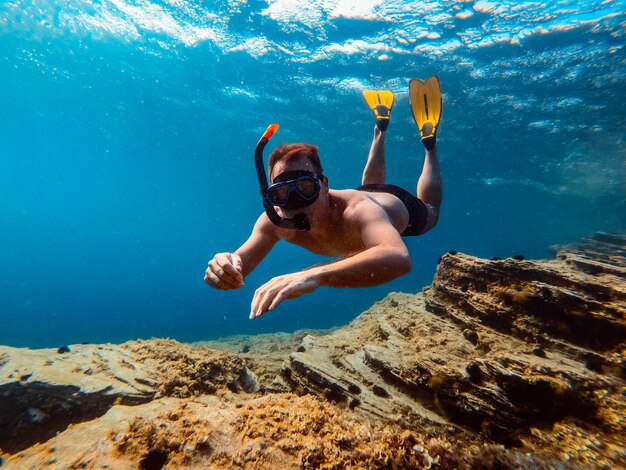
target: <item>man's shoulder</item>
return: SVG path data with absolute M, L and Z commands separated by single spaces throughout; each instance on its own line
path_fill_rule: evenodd
M 256 222 L 254 227 L 254 231 L 269 235 L 276 235 L 276 230 L 277 228 L 275 224 L 273 224 L 265 212 L 262 212 L 258 218 Z
M 364 193 L 355 189 L 343 189 L 339 190 L 333 189 L 328 191 L 331 197 L 336 198 L 347 203 L 356 203 L 364 199 Z
M 374 213 L 378 212 L 381 208 L 368 194 L 358 190 L 352 189 L 347 189 L 343 190 L 336 190 L 333 195 L 343 202 L 343 213 L 342 218 L 346 221 L 359 221 L 369 217 Z

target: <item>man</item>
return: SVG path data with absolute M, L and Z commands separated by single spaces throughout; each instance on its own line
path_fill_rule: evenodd
M 253 271 L 279 240 L 285 240 L 317 254 L 341 260 L 273 278 L 256 290 L 251 306 L 250 320 L 276 308 L 282 302 L 314 291 L 319 287 L 368 287 L 385 283 L 410 272 L 411 260 L 402 236 L 418 235 L 432 229 L 438 220 L 442 194 L 436 145 L 436 133 L 441 111 L 441 93 L 437 77 L 430 77 L 426 82 L 410 80 L 411 107 L 426 150 L 424 166 L 417 184 L 417 197 L 398 187 L 386 184 L 384 142 L 394 95 L 387 91 L 365 91 L 364 95 L 376 118 L 373 140 L 362 178 L 362 186 L 354 190 L 330 190 L 315 147 L 307 144 L 280 145 L 270 156 L 268 166 L 271 185 L 267 190 L 269 209 L 259 217 L 248 240 L 235 252 L 217 254 L 208 264 L 204 280 L 212 287 L 222 290 L 238 289 L 244 286 L 243 279 Z M 298 230 L 277 225 L 275 220 L 294 220 L 298 218 L 307 220 L 307 230 Z

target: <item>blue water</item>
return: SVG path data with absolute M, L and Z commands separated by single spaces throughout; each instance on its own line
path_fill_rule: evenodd
M 438 257 L 450 248 L 483 257 L 524 255 L 528 258 L 550 257 L 549 245 L 573 242 L 596 231 L 623 231 L 626 224 L 626 106 L 625 3 L 620 1 L 497 2 L 369 0 L 159 1 L 2 0 L 0 8 L 0 344 L 37 347 L 83 342 L 113 342 L 157 336 L 189 341 L 225 336 L 343 325 L 390 291 L 418 292 L 432 281 Z M 245 240 L 262 209 L 253 162 L 253 147 L 270 121 L 282 124 L 266 153 L 280 142 L 307 142 L 317 144 L 332 188 L 359 186 L 374 124 L 359 92 L 365 88 L 389 88 L 397 95 L 387 141 L 388 181 L 413 190 L 424 158 L 408 103 L 408 79 L 438 74 L 444 91 L 444 112 L 438 140 L 445 199 L 439 225 L 424 236 L 405 239 L 413 258 L 413 272 L 389 284 L 369 289 L 325 289 L 286 303 L 258 320 L 248 321 L 253 291 L 275 275 L 301 270 L 324 259 L 284 243 L 278 245 L 238 291 L 216 292 L 202 282 L 206 264 L 216 252 L 235 250 Z

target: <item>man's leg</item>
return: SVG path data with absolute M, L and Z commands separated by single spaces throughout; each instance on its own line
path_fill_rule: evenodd
M 426 232 L 436 225 L 438 220 L 440 207 L 442 198 L 442 189 L 439 165 L 437 158 L 437 147 L 436 144 L 432 150 L 426 150 L 423 169 L 417 184 L 417 197 L 428 206 L 428 219 L 423 231 Z
M 363 173 L 362 180 L 362 185 L 371 184 L 385 184 L 386 173 L 384 149 L 384 140 L 387 132 L 382 132 L 376 125 L 374 128 L 374 137 L 371 146 L 366 165 Z

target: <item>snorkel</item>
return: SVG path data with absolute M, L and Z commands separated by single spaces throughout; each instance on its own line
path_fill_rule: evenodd
M 289 229 L 294 229 L 306 231 L 311 230 L 310 223 L 304 214 L 298 214 L 293 218 L 282 218 L 276 211 L 273 205 L 269 200 L 267 196 L 268 184 L 263 158 L 263 152 L 266 145 L 274 134 L 279 129 L 279 124 L 270 124 L 257 144 L 255 150 L 255 162 L 264 209 L 270 221 L 279 227 Z

